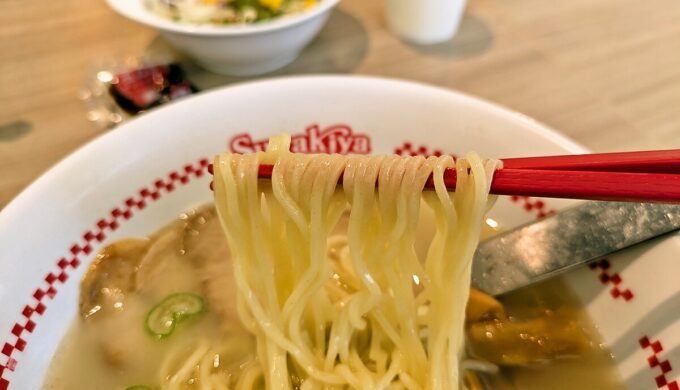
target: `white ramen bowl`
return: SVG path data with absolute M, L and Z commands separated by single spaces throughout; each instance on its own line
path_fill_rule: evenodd
M 372 78 L 335 76 L 288 78 L 237 85 L 209 92 L 157 109 L 87 144 L 40 177 L 0 213 L 0 390 L 39 388 L 55 350 L 77 314 L 79 281 L 95 253 L 108 243 L 124 237 L 148 235 L 175 218 L 183 211 L 211 200 L 206 169 L 210 157 L 225 150 L 248 152 L 264 148 L 268 136 L 282 132 L 292 133 L 297 151 L 370 153 L 461 153 L 474 149 L 483 155 L 505 157 L 585 152 L 583 148 L 563 136 L 522 115 L 460 93 L 413 83 Z M 680 236 L 674 235 L 613 257 L 607 262 L 569 272 L 566 282 L 574 288 L 616 358 L 618 371 L 630 389 L 677 388 L 680 365 L 680 286 L 676 281 L 680 271 Z M 527 222 L 545 213 L 574 203 L 566 200 L 501 197 L 490 216 L 508 228 Z
M 193 59 L 202 66 L 211 71 L 222 74 L 240 76 L 251 76 L 276 70 L 292 62 L 302 50 L 317 34 L 326 22 L 331 11 L 340 0 L 320 0 L 318 4 L 310 9 L 296 14 L 287 15 L 268 21 L 251 24 L 237 25 L 191 24 L 172 21 L 150 12 L 144 5 L 143 0 L 106 0 L 109 6 L 120 14 L 132 20 L 156 29 L 170 43 Z

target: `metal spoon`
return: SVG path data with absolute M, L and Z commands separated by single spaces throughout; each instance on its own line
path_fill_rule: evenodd
M 680 229 L 680 205 L 619 202 L 604 202 L 590 201 L 566 210 L 537 222 L 531 223 L 499 235 L 480 244 L 474 257 L 472 269 L 472 285 L 481 290 L 493 295 L 501 295 L 551 277 L 575 267 L 601 258 L 628 247 Z

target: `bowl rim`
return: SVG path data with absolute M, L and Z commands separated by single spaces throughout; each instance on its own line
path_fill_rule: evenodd
M 341 0 L 319 0 L 319 4 L 307 10 L 287 16 L 278 17 L 268 21 L 251 24 L 225 25 L 179 23 L 166 19 L 147 10 L 143 3 L 144 0 L 105 0 L 107 5 L 118 14 L 141 24 L 155 28 L 164 32 L 170 32 L 184 35 L 222 37 L 251 35 L 277 31 L 298 25 L 315 18 L 329 11 L 338 4 Z
M 520 112 L 481 97 L 450 88 L 434 85 L 419 81 L 369 75 L 334 75 L 313 74 L 309 75 L 292 75 L 261 79 L 222 86 L 205 92 L 158 107 L 150 112 L 126 122 L 121 126 L 100 134 L 77 148 L 55 163 L 24 188 L 0 210 L 0 231 L 10 226 L 6 224 L 20 214 L 22 209 L 37 199 L 36 195 L 53 185 L 54 180 L 78 162 L 86 160 L 98 150 L 104 149 L 108 143 L 115 139 L 124 138 L 133 136 L 133 126 L 129 126 L 130 122 L 143 123 L 164 115 L 167 111 L 176 110 L 175 106 L 188 107 L 205 99 L 210 100 L 212 96 L 222 94 L 226 90 L 248 89 L 256 85 L 278 85 L 302 82 L 322 83 L 328 81 L 337 83 L 352 82 L 380 85 L 386 89 L 393 87 L 406 88 L 416 91 L 424 91 L 430 94 L 443 94 L 467 101 L 510 120 L 525 124 L 528 130 L 545 138 L 574 154 L 588 153 L 589 149 L 549 126 Z

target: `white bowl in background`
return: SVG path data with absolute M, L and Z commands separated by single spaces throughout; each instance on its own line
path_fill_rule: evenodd
M 87 144 L 46 172 L 0 212 L 0 390 L 39 389 L 54 352 L 77 313 L 79 281 L 98 250 L 120 238 L 149 235 L 186 210 L 210 201 L 208 162 L 212 156 L 223 151 L 248 152 L 264 148 L 268 136 L 286 131 L 292 134 L 296 148 L 312 152 L 430 154 L 438 152 L 460 154 L 473 149 L 486 156 L 513 157 L 586 152 L 583 148 L 554 131 L 522 115 L 472 97 L 444 89 L 406 82 L 362 77 L 320 76 L 287 78 L 234 85 L 171 103 L 129 122 Z M 674 234 L 613 256 L 609 262 L 572 270 L 565 278 L 583 303 L 611 352 L 627 389 L 677 389 L 680 382 L 680 234 Z M 508 229 L 546 213 L 575 203 L 571 200 L 500 197 L 489 216 Z
M 178 23 L 153 13 L 146 8 L 142 0 L 106 0 L 107 4 L 118 13 L 130 19 L 158 30 L 161 35 L 176 48 L 186 54 L 206 69 L 217 73 L 238 76 L 249 76 L 266 73 L 280 68 L 295 60 L 302 50 L 317 34 L 326 22 L 330 13 L 340 0 L 320 0 L 319 4 L 303 12 L 283 16 L 267 21 L 250 24 L 228 25 Z

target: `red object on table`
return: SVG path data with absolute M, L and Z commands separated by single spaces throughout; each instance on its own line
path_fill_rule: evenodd
M 116 74 L 110 88 L 110 92 L 120 107 L 129 113 L 134 114 L 172 100 L 195 93 L 197 89 L 186 79 L 183 70 L 176 64 L 166 64 L 146 67 Z

